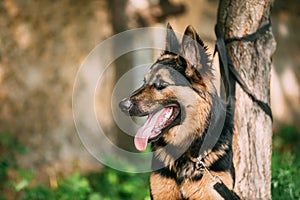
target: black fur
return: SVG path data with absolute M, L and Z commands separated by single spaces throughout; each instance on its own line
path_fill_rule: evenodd
M 233 155 L 232 150 L 233 122 L 232 110 L 230 105 L 234 104 L 233 99 L 226 105 L 218 96 L 212 82 L 212 68 L 209 66 L 210 60 L 206 50 L 207 48 L 202 41 L 196 32 L 191 26 L 187 27 L 181 45 L 178 41 L 175 34 L 170 25 L 168 24 L 166 48 L 162 55 L 151 67 L 145 78 L 143 86 L 132 94 L 129 98 L 124 99 L 120 104 L 122 111 L 135 116 L 144 116 L 155 112 L 166 106 L 171 105 L 180 110 L 176 118 L 172 120 L 168 126 L 161 130 L 161 133 L 150 140 L 152 149 L 154 153 L 152 160 L 153 178 L 151 183 L 160 185 L 163 180 L 168 185 L 170 178 L 175 186 L 172 186 L 174 191 L 168 191 L 163 188 L 157 189 L 157 185 L 153 186 L 156 191 L 151 190 L 151 199 L 154 191 L 157 199 L 161 199 L 161 195 L 165 195 L 165 198 L 174 197 L 183 199 L 204 197 L 203 194 L 196 193 L 186 188 L 186 184 L 191 184 L 197 187 L 203 183 L 201 181 L 204 176 L 207 177 L 206 170 L 212 171 L 217 174 L 219 173 L 227 179 L 230 189 L 234 180 L 234 168 L 232 160 Z M 175 126 L 181 126 L 188 131 L 182 132 L 184 136 L 180 135 L 176 130 Z M 204 186 L 210 197 L 215 197 L 215 191 L 210 191 Z M 198 159 L 201 159 L 205 166 L 199 166 Z M 171 85 L 174 90 L 163 90 Z M 223 121 L 222 111 L 225 112 L 225 122 Z M 207 143 L 207 138 L 212 139 L 213 142 Z M 192 101 L 184 101 L 192 97 Z M 180 99 L 174 94 L 180 94 Z M 206 146 L 209 144 L 214 144 L 214 146 Z M 173 140 L 176 136 L 178 140 Z M 185 188 L 184 192 L 180 189 Z M 130 106 L 127 105 L 130 100 Z M 186 96 L 188 94 L 193 96 Z

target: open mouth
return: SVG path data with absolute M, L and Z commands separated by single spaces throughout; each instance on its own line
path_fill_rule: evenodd
M 139 151 L 143 151 L 147 148 L 147 143 L 158 139 L 165 131 L 166 130 L 172 126 L 172 124 L 180 113 L 180 110 L 178 105 L 169 105 L 159 110 L 149 114 L 147 119 L 143 126 L 140 128 L 135 136 L 134 141 L 135 146 Z

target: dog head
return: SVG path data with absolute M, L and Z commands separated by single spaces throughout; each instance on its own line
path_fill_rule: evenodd
M 144 78 L 144 83 L 139 89 L 132 93 L 130 97 L 126 98 L 119 103 L 120 107 L 123 112 L 131 116 L 149 116 L 145 123 L 138 131 L 134 140 L 136 148 L 141 151 L 145 150 L 148 142 L 153 142 L 159 144 L 171 144 L 177 146 L 187 145 L 197 137 L 200 137 L 205 130 L 207 126 L 212 100 L 212 95 L 215 91 L 212 82 L 212 74 L 209 65 L 209 59 L 206 48 L 198 35 L 191 25 L 186 28 L 181 44 L 178 40 L 171 26 L 168 23 L 165 49 L 161 56 L 150 68 Z

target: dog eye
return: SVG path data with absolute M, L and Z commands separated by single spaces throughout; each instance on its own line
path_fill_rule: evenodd
M 157 90 L 161 90 L 167 87 L 168 85 L 168 83 L 161 80 L 158 80 L 153 83 L 154 86 Z

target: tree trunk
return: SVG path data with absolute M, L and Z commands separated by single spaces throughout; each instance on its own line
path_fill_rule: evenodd
M 256 103 L 237 85 L 236 90 L 235 127 L 235 132 L 233 140 L 234 162 L 236 174 L 235 191 L 244 199 L 271 199 L 271 181 L 272 129 L 272 121 Z M 237 41 L 229 43 L 225 45 L 235 67 L 254 95 L 263 102 L 270 103 L 270 81 L 271 57 L 275 49 L 276 44 L 271 29 L 253 42 Z M 217 24 L 222 34 L 225 39 L 236 37 L 241 37 L 256 32 L 259 28 L 268 23 L 270 13 L 271 1 L 267 0 L 260 1 L 258 0 L 228 0 L 219 2 L 218 19 Z
M 112 25 L 113 34 L 117 34 L 120 33 L 129 29 L 129 17 L 127 11 L 126 13 L 126 9 L 128 2 L 128 0 L 109 0 L 107 1 L 109 8 L 111 25 Z M 123 55 L 114 61 L 115 71 L 115 82 L 121 78 L 125 73 L 133 67 L 133 58 L 131 54 L 125 54 L 127 55 Z M 131 136 L 126 134 L 115 125 L 114 127 L 113 127 L 116 139 L 117 144 L 120 148 L 128 150 L 133 148 L 133 140 Z M 111 53 L 113 53 L 117 52 L 120 44 L 114 44 L 113 51 L 115 51 Z M 133 82 L 129 83 L 128 83 L 127 87 L 133 87 Z M 125 43 L 130 44 L 131 41 L 128 41 Z

